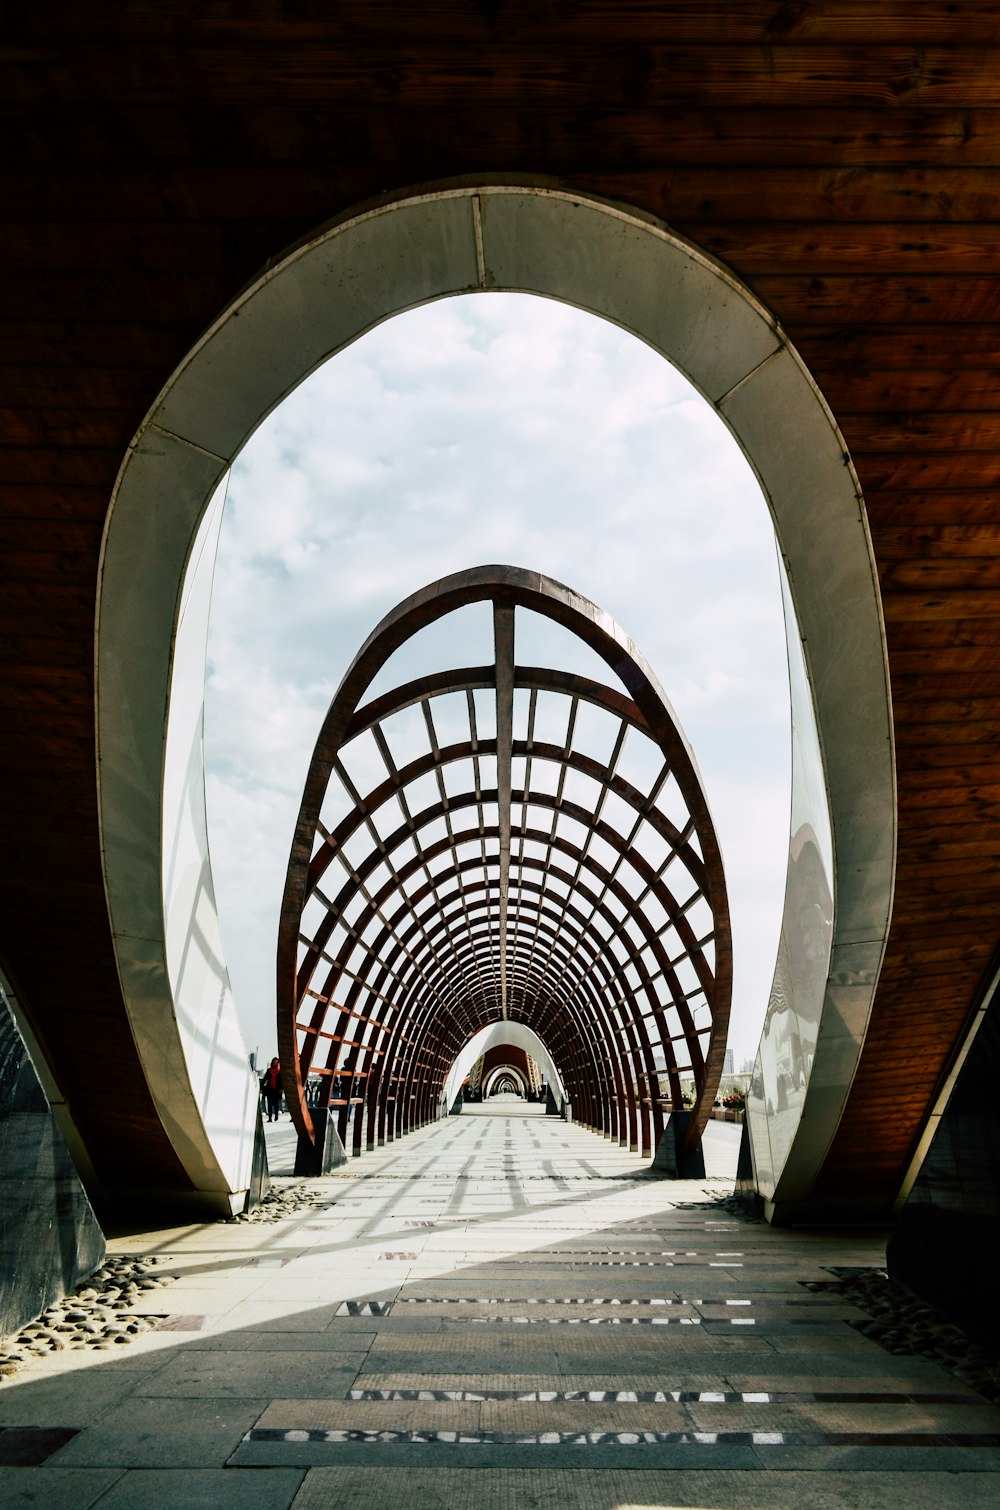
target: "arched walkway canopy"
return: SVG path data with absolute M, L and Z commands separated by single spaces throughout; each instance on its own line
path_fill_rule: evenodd
M 803 954 L 808 971 L 790 970 L 797 1029 L 782 1040 L 799 1048 L 794 1109 L 775 1139 L 765 1117 L 755 1142 L 758 1185 L 778 1203 L 808 1203 L 856 1083 L 888 926 L 893 881 L 895 818 L 892 746 L 881 618 L 865 516 L 844 442 L 811 378 L 776 322 L 735 276 L 647 213 L 553 186 L 503 182 L 450 184 L 384 199 L 343 216 L 269 266 L 213 324 L 173 374 L 143 422 L 120 472 L 103 539 L 97 629 L 98 796 L 106 899 L 128 1031 L 120 1037 L 122 1101 L 133 1089 L 147 1172 L 158 1159 L 161 1183 L 227 1206 L 249 1179 L 255 1099 L 228 982 L 212 885 L 205 818 L 201 718 L 211 548 L 197 533 L 225 471 L 262 417 L 318 364 L 383 318 L 426 301 L 472 290 L 517 289 L 567 301 L 631 330 L 674 362 L 715 406 L 751 460 L 772 511 L 788 581 L 790 646 L 802 674 L 792 681 L 794 833 L 831 827 L 833 841 L 822 856 L 829 917 L 789 888 L 786 915 L 822 924 Z M 90 1142 L 116 1140 L 119 1120 L 80 1088 Z M 764 1094 L 786 1073 L 784 1058 L 761 1063 Z M 894 1146 L 920 1121 L 912 1104 Z M 886 1052 L 874 1055 L 880 1085 Z
M 523 1049 L 509 1042 L 495 1044 L 473 1068 L 470 1087 L 473 1093 L 480 1089 L 487 1097 L 495 1086 L 498 1075 L 502 1072 L 512 1072 L 523 1089 L 525 1096 L 535 1097 L 541 1088 L 542 1077 L 538 1066 Z
M 732 961 L 728 906 L 721 856 L 694 759 L 651 668 L 620 628 L 595 605 L 545 576 L 510 567 L 482 567 L 444 579 L 410 598 L 382 621 L 352 663 L 324 721 L 309 770 L 288 869 L 278 946 L 278 1032 L 283 1064 L 294 1065 L 293 1117 L 305 1138 L 313 1131 L 303 1086 L 318 1071 L 346 1129 L 352 1101 L 364 1103 L 365 1117 L 354 1116 L 354 1147 L 400 1134 L 436 1115 L 446 1078 L 463 1044 L 484 1025 L 509 1020 L 526 1024 L 548 1044 L 579 1119 L 649 1153 L 662 1131 L 665 1109 L 682 1106 L 681 1075 L 695 1079 L 694 1138 L 706 1122 L 721 1070 L 731 998 Z M 361 701 L 392 653 L 433 622 L 480 601 L 492 606 L 491 662 L 438 672 Z M 517 611 L 531 610 L 569 629 L 608 665 L 606 684 L 551 667 L 524 665 L 516 654 Z

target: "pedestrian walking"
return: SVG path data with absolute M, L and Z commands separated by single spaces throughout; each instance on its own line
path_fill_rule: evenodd
M 261 1086 L 266 1105 L 268 1122 L 277 1121 L 280 1115 L 282 1088 L 280 1063 L 278 1057 L 273 1057 L 261 1080 Z

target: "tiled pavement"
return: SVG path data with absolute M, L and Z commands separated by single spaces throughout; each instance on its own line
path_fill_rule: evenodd
M 1000 1413 L 927 1361 L 892 1356 L 851 1328 L 852 1307 L 803 1283 L 829 1277 L 824 1266 L 880 1263 L 880 1234 L 785 1231 L 739 1222 L 712 1201 L 730 1186 L 719 1174 L 732 1157 L 732 1129 L 711 1129 L 709 1179 L 684 1185 L 645 1177 L 641 1162 L 587 1131 L 518 1109 L 509 1115 L 462 1114 L 359 1161 L 320 1186 L 330 1203 L 273 1224 L 221 1224 L 131 1236 L 113 1249 L 167 1255 L 178 1282 L 152 1294 L 148 1309 L 173 1320 L 111 1352 L 67 1352 L 30 1365 L 0 1390 L 0 1461 L 36 1465 L 0 1467 L 0 1504 L 57 1507 L 207 1506 L 267 1510 L 373 1503 L 381 1510 L 474 1506 L 610 1510 L 659 1507 L 1000 1505 Z

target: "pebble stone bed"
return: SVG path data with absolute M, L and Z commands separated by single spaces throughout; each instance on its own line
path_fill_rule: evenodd
M 304 1212 L 312 1212 L 319 1208 L 333 1206 L 337 1202 L 330 1197 L 329 1188 L 311 1186 L 299 1180 L 273 1180 L 269 1191 L 260 1204 L 248 1212 L 242 1212 L 228 1219 L 230 1223 L 268 1224 L 277 1222 Z
M 838 1293 L 867 1313 L 869 1319 L 852 1323 L 856 1329 L 895 1355 L 920 1357 L 933 1361 L 992 1402 L 1000 1402 L 1000 1359 L 982 1348 L 960 1328 L 892 1280 L 883 1269 L 830 1269 L 836 1277 L 831 1284 L 806 1285 L 807 1289 Z
M 175 1275 L 158 1271 L 169 1260 L 155 1256 L 116 1256 L 107 1258 L 102 1265 L 68 1296 L 52 1305 L 15 1335 L 0 1341 L 0 1377 L 9 1376 L 31 1360 L 68 1348 L 88 1348 L 109 1350 L 158 1325 L 159 1316 L 135 1314 L 134 1308 L 139 1300 L 174 1282 Z
M 806 1284 L 806 1290 L 838 1294 L 867 1314 L 867 1319 L 851 1322 L 855 1329 L 894 1355 L 919 1357 L 932 1361 L 992 1402 L 1000 1404 L 1000 1358 L 979 1346 L 966 1332 L 889 1277 L 885 1269 L 844 1269 L 829 1267 L 833 1280 Z M 716 1202 L 720 1207 L 744 1222 L 757 1222 L 739 1196 L 730 1196 Z
M 14 1335 L 0 1339 L 0 1378 L 11 1376 L 30 1361 L 64 1349 L 88 1348 L 108 1351 L 157 1326 L 163 1318 L 154 1314 L 136 1314 L 133 1308 L 141 1296 L 145 1301 L 157 1290 L 173 1283 L 177 1276 L 163 1270 L 170 1260 L 163 1256 L 108 1256 L 102 1265 L 69 1295 L 51 1306 Z M 273 1223 L 334 1204 L 327 1190 L 311 1187 L 300 1181 L 277 1181 L 257 1208 L 228 1219 L 231 1223 Z

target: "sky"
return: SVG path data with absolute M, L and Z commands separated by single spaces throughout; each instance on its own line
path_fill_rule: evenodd
M 786 654 L 773 528 L 753 472 L 715 411 L 662 357 L 630 334 L 568 306 L 527 295 L 480 293 L 424 306 L 382 324 L 322 366 L 275 410 L 252 437 L 232 468 L 219 545 L 209 636 L 205 726 L 206 786 L 211 857 L 227 961 L 248 1048 L 268 1057 L 275 1051 L 274 963 L 278 914 L 294 822 L 315 737 L 344 671 L 372 627 L 404 597 L 443 575 L 478 564 L 509 564 L 543 572 L 584 594 L 616 618 L 651 663 L 695 751 L 722 848 L 732 912 L 735 976 L 730 1038 L 737 1068 L 756 1051 L 777 949 L 788 837 L 790 740 Z

